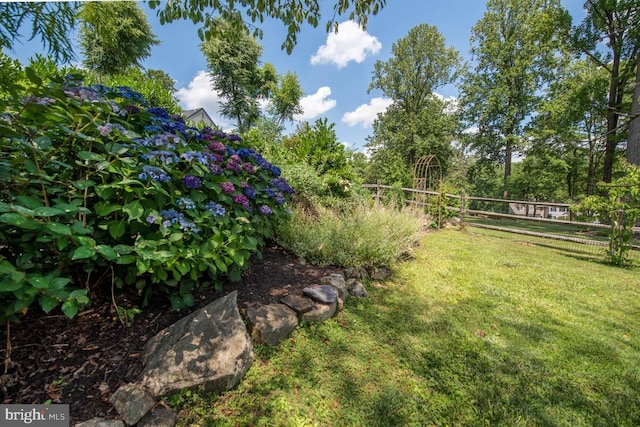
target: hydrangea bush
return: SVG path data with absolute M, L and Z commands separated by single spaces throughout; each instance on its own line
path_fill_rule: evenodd
M 0 136 L 3 148 L 0 160 L 0 296 L 3 317 L 10 318 L 37 303 L 46 313 L 59 305 L 70 318 L 87 302 L 96 286 L 130 287 L 143 295 L 145 304 L 153 294 L 168 294 L 174 310 L 194 304 L 192 291 L 200 286 L 220 285 L 222 277 L 238 279 L 251 254 L 257 252 L 287 213 L 286 200 L 294 192 L 280 174 L 280 170 L 251 148 L 243 148 L 240 137 L 208 128 L 197 129 L 159 108 L 149 108 L 142 96 L 125 87 L 83 86 L 79 76 L 67 76 L 46 84 L 28 67 L 29 90 L 0 116 Z

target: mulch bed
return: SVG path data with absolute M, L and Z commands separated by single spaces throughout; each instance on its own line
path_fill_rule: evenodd
M 159 299 L 136 316 L 131 327 L 123 326 L 116 314 L 110 294 L 93 298 L 92 305 L 70 321 L 60 311 L 46 314 L 34 308 L 17 324 L 11 324 L 11 361 L 6 361 L 6 347 L 1 350 L 3 364 L 0 369 L 0 403 L 41 404 L 45 402 L 70 404 L 71 421 L 79 421 L 97 417 L 113 418 L 117 415 L 108 400 L 114 391 L 124 383 L 135 381 L 143 368 L 143 346 L 149 338 L 187 314 L 234 290 L 238 290 L 238 303 L 241 313 L 249 307 L 269 304 L 288 294 L 302 294 L 302 288 L 319 283 L 320 277 L 340 271 L 336 268 L 302 264 L 297 258 L 272 244 L 263 250 L 263 259 L 253 257 L 240 282 L 226 283 L 223 290 L 205 289 L 196 295 L 196 304 L 193 308 L 176 313 L 171 311 L 168 302 Z M 132 307 L 140 303 L 134 297 L 121 295 L 116 297 L 119 307 Z M 2 327 L 1 340 L 6 343 L 6 328 Z

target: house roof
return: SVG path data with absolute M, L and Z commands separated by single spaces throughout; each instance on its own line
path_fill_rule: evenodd
M 204 125 L 209 126 L 216 127 L 215 122 L 211 118 L 204 108 L 195 108 L 197 109 L 184 110 L 183 113 L 186 120 L 204 124 Z

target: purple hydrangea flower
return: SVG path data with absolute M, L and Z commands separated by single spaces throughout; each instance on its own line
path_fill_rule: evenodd
M 242 165 L 242 169 L 244 169 L 247 173 L 252 174 L 256 173 L 255 172 L 255 170 L 253 164 L 247 162 L 243 164 Z
M 225 153 L 227 151 L 225 145 L 218 141 L 214 141 L 209 144 L 208 148 L 213 151 L 221 153 Z
M 196 189 L 202 186 L 202 180 L 198 177 L 190 175 L 187 175 L 182 178 L 182 182 L 185 187 L 189 189 Z
M 235 172 L 237 173 L 241 171 L 241 165 L 232 161 L 229 161 L 226 166 L 226 169 L 230 171 Z
M 208 164 L 208 168 L 212 174 L 216 175 L 220 175 L 224 172 L 223 171 L 222 167 L 216 164 Z
M 262 207 L 261 205 L 259 209 L 260 213 L 261 213 L 265 215 L 270 215 L 273 213 L 272 209 L 268 206 L 267 205 L 263 205 Z
M 148 217 L 147 215 L 146 221 L 151 224 L 155 223 L 156 219 L 153 215 L 149 215 Z
M 233 183 L 229 182 L 224 182 L 220 184 L 220 186 L 225 194 L 232 194 L 234 191 L 235 193 L 235 187 Z
M 248 198 L 243 194 L 239 194 L 235 196 L 234 195 L 233 200 L 234 202 L 241 205 L 246 209 L 250 211 L 252 210 Z

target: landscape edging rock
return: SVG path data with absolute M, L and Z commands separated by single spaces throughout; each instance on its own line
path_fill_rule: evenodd
M 258 323 L 262 329 L 256 335 L 256 342 L 276 346 L 296 328 L 300 320 L 312 322 L 321 322 L 336 315 L 341 308 L 343 299 L 350 295 L 357 297 L 368 297 L 367 291 L 358 279 L 363 276 L 361 270 L 354 269 L 352 273 L 356 278 L 348 277 L 349 269 L 343 274 L 332 274 L 321 279 L 321 285 L 315 286 L 322 289 L 322 293 L 304 292 L 311 295 L 289 295 L 281 298 L 281 302 L 256 309 L 251 307 L 247 312 L 247 325 L 243 327 L 247 338 L 253 344 L 255 327 Z M 149 381 L 146 374 L 148 366 L 145 366 L 139 383 L 132 383 L 121 386 L 112 396 L 112 403 L 125 422 L 143 425 L 155 425 L 152 414 L 158 410 L 164 413 L 162 427 L 173 427 L 176 422 L 176 415 L 167 408 L 148 401 L 165 393 L 159 392 L 167 388 Z M 145 353 L 151 353 L 162 347 L 161 343 L 171 329 L 185 329 L 198 313 L 232 300 L 236 310 L 231 309 L 233 317 L 240 314 L 237 305 L 237 290 L 184 317 L 155 335 L 145 346 Z M 115 427 L 124 425 L 123 421 L 94 418 L 74 424 L 78 427 Z M 232 380 L 222 391 L 232 389 L 240 382 L 253 361 L 253 349 L 251 345 L 251 359 L 246 369 L 241 369 L 242 373 L 238 381 Z M 288 311 L 295 313 L 296 321 L 293 327 L 293 320 L 282 321 L 273 317 L 274 313 L 282 313 L 284 317 L 292 316 Z M 331 296 L 331 292 L 327 292 L 325 286 L 335 289 L 336 301 L 325 303 L 312 298 L 316 297 L 326 302 L 327 295 Z M 134 400 L 142 402 L 137 413 L 132 413 L 132 407 L 130 403 Z M 351 289 L 357 289 L 356 296 L 350 293 Z M 265 330 L 269 331 L 267 341 L 264 336 Z M 264 323 L 271 320 L 278 325 Z

